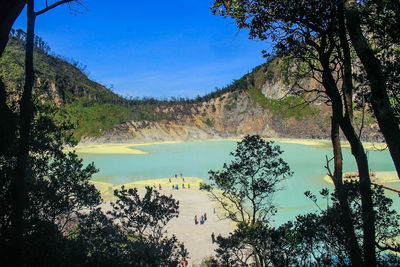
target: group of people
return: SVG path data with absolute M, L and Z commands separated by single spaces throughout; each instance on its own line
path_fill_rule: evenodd
M 174 183 L 172 186 L 172 190 L 173 189 L 179 190 L 179 185 L 177 184 L 175 185 Z M 185 184 L 182 184 L 182 189 L 185 189 Z M 187 188 L 190 189 L 190 184 L 188 184 Z
M 173 189 L 179 190 L 179 184 L 173 184 L 172 186 L 172 190 Z M 182 174 L 181 172 L 180 177 L 183 182 L 185 181 L 185 179 Z M 180 188 L 185 189 L 185 185 L 186 184 L 182 183 L 182 187 Z M 178 179 L 178 174 L 173 175 L 175 176 L 175 179 Z M 169 179 L 169 183 L 171 183 L 172 182 L 170 177 Z M 188 183 L 187 188 L 190 189 L 190 184 L 189 185 Z
M 204 215 L 203 214 L 200 218 L 200 224 L 204 224 L 207 219 L 207 216 L 205 212 Z M 197 215 L 195 215 L 194 220 L 196 226 L 198 223 L 199 223 Z
M 180 177 L 184 182 L 185 180 L 183 176 L 181 172 Z M 178 179 L 178 175 L 176 173 L 175 175 L 175 179 Z M 171 177 L 169 180 L 170 184 L 171 182 Z
M 179 184 L 174 184 L 176 183 L 172 184 L 172 189 L 180 190 L 179 189 Z M 186 180 L 184 178 L 181 173 L 180 176 L 183 182 Z M 162 186 L 159 182 L 158 189 L 161 190 L 162 190 Z M 185 189 L 185 183 L 182 183 L 181 189 Z M 189 189 L 191 188 L 190 183 L 188 183 L 186 188 Z M 157 188 L 157 187 L 155 183 L 153 185 L 154 190 L 155 189 Z M 176 174 L 175 173 L 175 178 L 178 179 L 178 175 Z M 170 177 L 169 179 L 169 183 L 172 183 L 172 181 Z
M 160 183 L 158 186 L 159 190 L 162 190 L 162 187 Z M 156 186 L 157 185 L 153 184 L 153 189 L 156 190 Z

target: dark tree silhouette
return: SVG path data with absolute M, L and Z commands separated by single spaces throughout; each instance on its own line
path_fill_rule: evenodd
M 127 190 L 123 186 L 120 190 L 115 190 L 113 194 L 117 197 L 117 201 L 111 203 L 113 209 L 108 212 L 114 219 L 118 220 L 124 232 L 130 237 L 138 240 L 133 254 L 137 254 L 143 266 L 174 266 L 178 264 L 182 256 L 186 256 L 186 252 L 183 245 L 178 242 L 175 236 L 167 237 L 165 227 L 168 222 L 179 214 L 179 202 L 175 200 L 170 196 L 161 195 L 159 192 L 147 186 L 146 191 L 142 198 L 136 188 Z
M 250 38 L 258 38 L 262 40 L 271 39 L 274 43 L 276 50 L 280 56 L 289 56 L 294 62 L 305 63 L 305 67 L 298 66 L 294 72 L 303 73 L 315 79 L 323 85 L 323 91 L 332 107 L 332 144 L 334 148 L 334 154 L 335 172 L 330 174 L 339 192 L 342 186 L 342 161 L 339 137 L 339 126 L 351 145 L 353 155 L 356 160 L 359 172 L 360 182 L 360 190 L 363 206 L 363 233 L 364 237 L 363 248 L 364 260 L 359 246 L 356 241 L 355 230 L 351 223 L 348 205 L 344 193 L 341 201 L 344 215 L 342 224 L 349 225 L 347 229 L 348 249 L 351 253 L 352 262 L 356 265 L 361 265 L 363 261 L 370 266 L 375 266 L 375 223 L 368 163 L 365 151 L 360 140 L 360 136 L 356 133 L 352 119 L 353 115 L 352 90 L 353 92 L 350 45 L 347 39 L 346 18 L 346 10 L 343 1 L 293 1 L 289 2 L 273 1 L 222 1 L 216 0 L 212 8 L 215 14 L 232 17 L 240 28 L 250 28 Z M 311 92 L 311 88 L 302 91 Z
M 48 6 L 46 1 L 46 7 L 39 11 L 35 12 L 34 5 L 34 0 L 27 0 L 27 29 L 25 61 L 25 83 L 21 99 L 19 104 L 20 110 L 19 136 L 17 152 L 17 161 L 15 171 L 15 177 L 11 182 L 13 213 L 11 218 L 15 245 L 16 260 L 22 259 L 23 255 L 22 249 L 23 219 L 23 211 L 26 200 L 25 184 L 27 179 L 28 165 L 28 156 L 30 149 L 30 143 L 31 125 L 34 114 L 34 110 L 32 98 L 32 94 L 34 83 L 33 54 L 34 42 L 34 36 L 35 21 L 37 16 L 46 12 L 62 4 L 71 2 L 74 0 L 68 0 L 58 1 Z

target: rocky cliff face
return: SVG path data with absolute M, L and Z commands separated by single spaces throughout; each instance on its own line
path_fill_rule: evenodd
M 178 141 L 213 139 L 228 138 L 239 138 L 249 134 L 257 134 L 264 137 L 320 138 L 329 138 L 328 125 L 324 119 L 327 115 L 327 111 L 320 108 L 322 115 L 313 119 L 309 118 L 302 120 L 297 120 L 293 117 L 283 118 L 267 109 L 264 109 L 257 103 L 245 92 L 227 93 L 218 98 L 198 104 L 193 104 L 188 107 L 177 106 L 163 110 L 160 112 L 169 113 L 173 112 L 175 115 L 173 120 L 147 121 L 131 121 L 115 126 L 98 137 L 84 137 L 82 142 L 97 143 L 118 142 L 141 143 L 163 141 Z M 187 109 L 191 112 L 182 112 Z

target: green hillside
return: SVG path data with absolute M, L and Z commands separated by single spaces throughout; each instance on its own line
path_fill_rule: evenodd
M 294 117 L 298 120 L 306 119 L 311 115 L 315 115 L 319 111 L 309 105 L 302 105 L 302 99 L 291 96 L 278 100 L 267 99 L 262 93 L 261 89 L 267 78 L 277 78 L 282 71 L 283 66 L 278 59 L 274 59 L 265 64 L 256 67 L 250 72 L 225 87 L 203 96 L 199 96 L 195 99 L 174 98 L 162 100 L 152 98 L 134 99 L 125 99 L 112 92 L 104 86 L 89 79 L 85 73 L 85 68 L 78 63 L 50 53 L 50 48 L 40 37 L 35 36 L 34 64 L 36 79 L 36 86 L 47 83 L 47 93 L 49 98 L 59 105 L 58 119 L 71 121 L 75 127 L 74 136 L 79 141 L 83 135 L 90 136 L 98 136 L 113 126 L 130 120 L 141 121 L 157 121 L 161 119 L 176 120 L 179 114 L 191 114 L 193 105 L 220 97 L 224 94 L 235 92 L 244 92 L 264 109 L 268 109 L 281 118 Z M 23 86 L 24 76 L 24 59 L 25 33 L 20 30 L 12 30 L 8 45 L 0 61 L 0 74 L 9 91 L 18 94 Z M 237 94 L 233 94 L 225 108 L 230 111 L 237 103 Z M 173 107 L 179 104 L 179 108 L 173 108 L 166 112 L 166 108 Z
M 84 97 L 104 102 L 122 101 L 121 98 L 103 86 L 89 79 L 85 74 L 77 62 L 68 62 L 60 57 L 50 54 L 47 44 L 41 40 L 41 38 L 36 36 L 35 40 L 34 61 L 34 65 L 36 78 L 42 81 L 48 81 L 56 85 L 58 96 L 63 103 L 69 103 L 79 98 Z M 14 31 L 10 37 L 8 45 L 0 61 L 0 72 L 8 88 L 16 90 L 20 89 L 23 84 L 24 76 L 24 59 L 25 33 L 21 31 Z
M 59 104 L 60 110 L 59 115 L 59 119 L 67 119 L 73 123 L 75 127 L 75 136 L 78 141 L 82 135 L 94 136 L 99 135 L 101 131 L 106 130 L 118 123 L 122 123 L 132 119 L 157 119 L 157 115 L 151 114 L 158 101 L 138 100 L 127 100 L 115 94 L 102 85 L 89 79 L 85 73 L 83 68 L 76 62 L 62 58 L 50 53 L 49 46 L 39 37 L 35 36 L 34 63 L 36 87 L 46 82 L 48 86 L 47 91 L 49 97 Z M 0 74 L 9 92 L 18 95 L 22 88 L 24 83 L 24 54 L 25 38 L 26 34 L 20 30 L 14 30 L 11 34 L 6 50 L 0 60 Z

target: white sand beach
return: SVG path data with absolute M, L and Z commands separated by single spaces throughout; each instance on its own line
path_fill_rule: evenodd
M 148 153 L 138 149 L 133 148 L 134 145 L 130 144 L 81 144 L 72 148 L 67 148 L 64 150 L 69 151 L 74 151 L 79 154 L 132 154 L 137 155 L 144 154 L 148 154 Z
M 232 221 L 219 218 L 214 212 L 214 204 L 206 193 L 199 190 L 191 190 L 187 189 L 178 191 L 168 189 L 170 190 L 162 190 L 164 194 L 168 195 L 172 193 L 173 197 L 180 201 L 180 209 L 179 217 L 171 220 L 167 226 L 168 236 L 173 234 L 182 242 L 184 242 L 189 254 L 189 258 L 188 260 L 189 266 L 199 266 L 204 258 L 214 255 L 217 245 L 212 243 L 211 235 L 213 231 L 216 237 L 219 235 L 226 236 L 235 229 Z M 207 215 L 207 219 L 202 226 L 200 223 L 196 225 L 194 221 L 194 217 L 196 214 L 199 219 L 205 212 Z
M 163 141 L 161 142 L 137 143 L 81 143 L 74 147 L 64 149 L 67 151 L 75 151 L 79 154 L 134 154 L 139 155 L 148 153 L 139 148 L 152 145 L 165 144 L 174 144 L 184 142 L 182 141 Z M 285 138 L 264 138 L 265 140 L 286 143 L 299 144 L 309 146 L 313 146 L 322 148 L 326 148 L 331 147 L 331 140 L 313 139 L 307 139 Z M 387 149 L 386 143 L 381 143 L 363 142 L 364 148 L 368 150 L 383 150 Z M 192 142 L 201 141 L 241 141 L 241 138 L 220 138 L 222 139 L 191 140 L 187 140 Z M 346 141 L 341 141 L 342 148 L 350 148 L 350 144 Z

